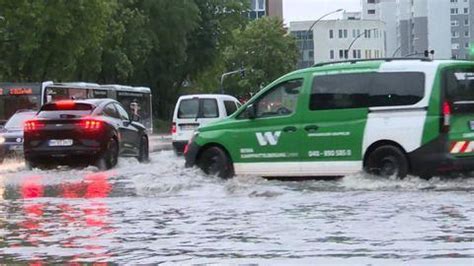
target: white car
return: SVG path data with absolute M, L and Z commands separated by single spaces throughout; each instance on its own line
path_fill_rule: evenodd
M 178 100 L 174 111 L 171 131 L 172 133 L 172 143 L 174 148 L 177 153 L 182 153 L 189 140 L 192 136 L 194 131 L 200 126 L 222 119 L 234 113 L 241 105 L 241 104 L 235 97 L 227 95 L 211 94 L 198 94 L 194 95 L 189 95 L 181 96 Z

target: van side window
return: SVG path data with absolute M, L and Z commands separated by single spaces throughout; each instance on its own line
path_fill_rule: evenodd
M 303 83 L 303 79 L 298 79 L 284 82 L 280 84 L 273 88 L 259 99 L 257 101 L 255 105 L 256 109 L 256 117 L 264 117 L 285 116 L 289 115 L 295 112 L 297 106 L 297 102 L 299 94 L 302 88 Z
M 424 96 L 425 78 L 424 74 L 420 72 L 389 72 L 385 73 L 365 73 L 316 76 L 313 81 L 313 85 L 310 103 L 310 110 L 318 110 L 341 109 L 393 106 L 413 105 L 421 100 Z
M 227 116 L 229 116 L 234 113 L 237 109 L 236 103 L 233 101 L 224 101 L 224 105 L 226 110 Z

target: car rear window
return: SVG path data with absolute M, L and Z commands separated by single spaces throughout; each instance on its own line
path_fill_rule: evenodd
M 71 102 L 73 103 L 50 103 L 43 106 L 37 117 L 41 118 L 56 119 L 62 119 L 80 117 L 86 116 L 91 114 L 95 107 L 93 105 L 84 103 L 77 103 Z
M 178 118 L 185 119 L 208 118 L 215 118 L 219 117 L 219 113 L 218 109 L 217 100 L 215 99 L 206 99 L 195 98 L 189 99 L 181 100 L 178 110 Z
M 44 105 L 41 109 L 41 111 L 92 111 L 94 108 L 94 106 L 90 104 L 85 103 L 65 102 L 57 102 L 55 103 L 49 103 Z

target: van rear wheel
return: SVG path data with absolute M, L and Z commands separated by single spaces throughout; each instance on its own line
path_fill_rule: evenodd
M 202 153 L 198 160 L 198 165 L 205 174 L 210 175 L 214 175 L 226 179 L 231 178 L 233 175 L 232 164 L 230 159 L 224 150 L 216 146 L 205 149 Z
M 382 177 L 388 177 L 395 176 L 400 178 L 404 178 L 408 175 L 409 167 L 407 158 L 402 150 L 394 146 L 389 145 L 385 145 L 377 148 L 369 154 L 365 164 L 365 170 L 367 173 Z

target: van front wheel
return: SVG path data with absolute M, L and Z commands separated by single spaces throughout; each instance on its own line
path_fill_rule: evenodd
M 217 176 L 221 178 L 227 179 L 233 176 L 232 164 L 230 159 L 227 155 L 225 151 L 218 147 L 214 147 L 207 148 L 207 149 L 203 151 L 198 160 L 198 165 L 202 170 L 205 174 Z
M 365 171 L 371 174 L 382 177 L 388 177 L 395 176 L 401 178 L 407 177 L 409 169 L 408 161 L 403 151 L 396 147 L 388 145 L 386 145 L 377 148 L 369 154 L 365 164 Z

